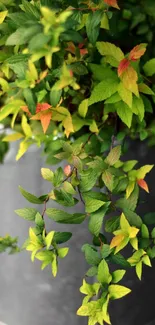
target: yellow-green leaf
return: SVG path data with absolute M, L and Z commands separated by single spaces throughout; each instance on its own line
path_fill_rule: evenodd
M 9 142 L 16 141 L 24 137 L 23 134 L 19 133 L 15 133 L 8 135 L 4 137 L 2 141 L 7 142 Z
M 117 146 L 111 150 L 107 157 L 105 161 L 107 163 L 111 166 L 112 166 L 119 160 L 121 153 L 121 146 Z
M 106 13 L 104 13 L 101 20 L 100 28 L 107 29 L 105 30 L 109 30 L 109 21 Z
M 53 260 L 51 264 L 52 273 L 54 277 L 56 277 L 58 269 L 57 263 L 57 259 L 56 255 L 53 255 Z
M 53 171 L 48 168 L 41 168 L 41 174 L 44 179 L 51 182 L 53 181 L 54 174 Z
M 130 225 L 127 220 L 123 212 L 121 215 L 120 222 L 120 226 L 122 230 L 128 233 L 129 233 L 130 227 Z
M 19 111 L 21 106 L 25 106 L 25 102 L 21 100 L 17 99 L 19 100 L 13 100 L 9 103 L 3 107 L 2 108 L 0 111 L 0 121 L 1 121 L 8 116 L 13 113 L 18 109 L 19 109 Z
M 110 56 L 114 58 L 118 63 L 119 65 L 119 63 L 124 57 L 124 55 L 120 48 L 111 43 L 107 42 L 97 42 L 96 45 L 98 50 L 101 55 L 106 56 Z
M 135 227 L 130 227 L 129 232 L 129 238 L 135 238 L 139 231 L 140 230 Z
M 135 250 L 138 250 L 138 239 L 136 236 L 135 238 L 131 238 L 130 241 L 130 243 Z
M 16 159 L 17 161 L 23 156 L 28 149 L 32 143 L 24 140 L 25 141 L 20 142 L 18 153 L 17 152 Z
M 24 132 L 27 138 L 28 137 L 32 137 L 32 131 L 30 125 L 28 124 L 26 116 L 23 114 L 22 116 L 22 120 L 21 125 Z
M 51 245 L 53 238 L 55 232 L 54 231 L 50 231 L 45 238 L 45 241 L 47 249 L 49 249 Z
M 132 106 L 132 98 L 133 96 L 131 91 L 124 87 L 123 83 L 121 82 L 118 87 L 118 93 L 121 98 L 123 101 L 124 102 L 131 108 Z
M 146 165 L 137 170 L 137 179 L 144 179 L 146 175 L 146 174 L 150 172 L 154 166 L 155 165 Z
M 140 280 L 141 280 L 142 272 L 142 261 L 139 261 L 136 265 L 136 273 L 139 279 Z
M 0 24 L 2 24 L 6 17 L 8 13 L 8 12 L 6 9 L 5 11 L 1 11 L 0 14 Z
M 132 291 L 128 288 L 123 286 L 117 285 L 110 285 L 108 289 L 110 296 L 111 299 L 119 299 L 130 293 Z
M 107 262 L 103 259 L 100 263 L 98 267 L 98 272 L 97 277 L 98 281 L 102 283 L 107 283 L 105 284 L 109 283 L 109 275 L 110 277 L 109 268 Z
M 78 112 L 81 117 L 85 118 L 86 115 L 88 110 L 88 99 L 84 99 L 80 104 L 78 108 Z
M 126 189 L 126 198 L 128 199 L 132 193 L 135 187 L 135 182 L 131 182 L 133 181 L 129 182 L 129 183 Z

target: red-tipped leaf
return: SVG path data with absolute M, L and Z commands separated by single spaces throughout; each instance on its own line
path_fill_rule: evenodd
M 145 180 L 143 179 L 139 179 L 137 182 L 139 186 L 143 189 L 148 193 L 149 193 L 149 189 L 147 184 Z

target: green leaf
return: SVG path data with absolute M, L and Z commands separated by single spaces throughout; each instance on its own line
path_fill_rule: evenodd
M 106 258 L 107 257 L 111 254 L 111 250 L 109 245 L 105 244 L 104 244 L 101 249 L 101 254 L 102 258 Z
M 123 268 L 129 268 L 130 266 L 129 262 L 124 258 L 124 256 L 119 253 L 118 253 L 114 255 L 111 255 L 110 257 L 110 261 L 113 263 L 115 263 L 119 265 Z
M 78 200 L 75 198 L 73 198 L 73 196 L 65 191 L 62 187 L 58 192 L 58 190 L 54 190 L 53 192 L 54 194 L 55 195 L 51 194 L 50 198 L 55 200 L 55 201 L 61 205 L 69 207 L 74 206 L 76 203 L 77 205 Z
M 78 108 L 78 112 L 81 117 L 85 118 L 86 115 L 88 110 L 88 99 L 84 99 L 80 104 Z
M 136 160 L 130 160 L 126 162 L 125 162 L 123 166 L 124 167 L 122 167 L 125 172 L 128 172 L 133 169 L 133 167 L 139 162 Z
M 142 83 L 138 85 L 139 89 L 140 92 L 148 95 L 154 95 L 155 94 L 151 88 L 145 84 L 143 83 Z
M 116 46 L 115 45 L 108 42 L 97 42 L 97 44 L 96 45 L 98 50 L 100 54 L 104 56 L 108 56 L 108 57 L 110 56 L 115 59 L 118 63 L 119 65 L 119 63 L 124 57 L 124 55 L 120 48 Z
M 125 270 L 117 270 L 113 272 L 112 275 L 112 282 L 114 283 L 118 283 L 120 280 L 121 282 L 121 280 L 124 276 L 126 272 Z
M 55 90 L 51 89 L 50 94 L 50 102 L 53 107 L 56 107 L 58 104 L 60 100 L 62 93 L 62 89 L 58 90 Z
M 37 212 L 35 218 L 35 224 L 40 228 L 41 228 L 42 231 L 45 226 L 44 220 L 42 216 L 39 212 Z
M 38 24 L 34 25 L 31 25 L 33 26 L 26 28 L 24 27 L 20 27 L 13 33 L 7 38 L 6 44 L 7 46 L 20 45 L 26 44 L 34 35 L 38 34 L 38 32 L 41 32 L 41 26 Z
M 128 127 L 129 129 L 131 126 L 133 113 L 132 112 L 128 106 L 127 104 L 122 101 L 118 103 L 116 103 L 114 104 L 118 115 L 124 124 L 125 123 Z
M 51 182 L 53 181 L 54 174 L 53 171 L 47 168 L 41 168 L 41 174 L 44 179 Z
M 149 239 L 150 236 L 149 233 L 148 227 L 144 224 L 142 224 L 141 229 L 142 238 Z
M 52 243 L 52 242 L 54 235 L 54 231 L 52 231 L 48 233 L 45 238 L 45 241 L 47 249 L 49 249 Z
M 71 194 L 75 195 L 73 194 L 76 194 L 76 192 L 73 187 L 72 184 L 66 181 L 63 183 L 64 190 L 68 193 Z
M 124 208 L 124 210 L 123 210 L 127 219 L 129 222 L 131 226 L 136 226 L 134 227 L 140 228 L 142 225 L 142 219 L 134 212 L 128 209 Z
M 47 210 L 46 208 L 46 213 L 49 217 L 50 218 L 59 223 L 68 224 L 79 224 L 83 222 L 85 218 L 85 215 L 80 213 L 70 214 L 61 210 L 60 210 L 53 208 L 48 208 Z
M 154 240 L 155 238 L 155 227 L 154 227 L 151 233 L 151 236 Z
M 89 194 L 84 193 L 83 196 L 83 198 L 85 202 L 85 209 L 87 213 L 91 213 L 96 211 L 100 208 L 106 203 L 100 200 L 95 199 L 90 197 Z
M 43 204 L 44 200 L 41 199 L 30 193 L 25 190 L 20 186 L 19 185 L 19 189 L 22 195 L 24 196 L 26 200 L 32 203 L 37 204 Z
M 100 25 L 101 20 L 102 16 L 102 11 L 100 10 L 96 10 L 98 11 L 90 12 L 88 15 L 86 22 L 86 29 L 87 35 L 89 39 L 89 40 L 92 44 L 96 44 L 95 43 L 99 35 Z
M 53 243 L 54 242 L 57 244 L 61 244 L 66 242 L 72 237 L 72 233 L 68 232 L 57 232 L 55 231 L 53 239 Z
M 22 4 L 25 12 L 33 16 L 33 19 L 36 19 L 34 18 L 40 19 L 40 15 L 39 11 L 35 5 L 31 3 L 30 3 L 27 1 L 26 0 L 22 0 Z
M 118 85 L 118 81 L 117 78 L 111 79 L 113 78 L 106 78 L 108 79 L 101 81 L 97 86 L 96 85 L 92 91 L 91 96 L 89 99 L 89 106 L 95 103 L 103 101 L 108 98 L 112 96 L 115 92 L 117 92 Z
M 134 190 L 128 199 L 124 198 L 122 198 L 118 200 L 117 199 L 116 206 L 120 208 L 124 211 L 124 209 L 127 210 L 125 209 L 133 211 L 136 209 L 139 194 L 139 190 L 138 186 L 135 186 Z
M 97 275 L 98 268 L 96 267 L 98 266 L 93 266 L 90 268 L 89 269 L 86 273 L 86 276 L 91 277 L 95 277 L 93 276 Z
M 87 245 L 86 246 L 84 249 L 85 258 L 88 264 L 95 266 L 96 266 L 100 263 L 101 259 L 98 252 L 94 250 L 91 246 Z
M 98 177 L 98 174 L 94 168 L 94 170 L 92 169 L 87 169 L 89 170 L 82 171 L 80 174 L 80 191 L 82 192 L 86 192 L 92 189 L 96 182 Z
M 123 286 L 117 285 L 110 285 L 108 289 L 109 290 L 110 298 L 113 299 L 119 299 L 130 293 L 132 291 L 128 288 Z
M 109 283 L 109 279 L 110 275 L 109 268 L 107 262 L 103 259 L 100 263 L 98 267 L 98 272 L 97 277 L 98 281 L 102 283 L 102 284 L 106 283 L 107 284 Z
M 33 208 L 25 208 L 23 209 L 19 209 L 15 210 L 15 213 L 26 220 L 33 221 L 35 221 L 35 217 L 37 213 L 37 210 Z
M 143 67 L 143 69 L 145 73 L 146 76 L 153 76 L 154 73 L 155 75 L 155 58 L 151 59 L 148 61 L 146 63 Z
M 100 230 L 102 226 L 103 220 L 106 213 L 110 204 L 110 202 L 106 202 L 105 205 L 96 212 L 91 214 L 89 222 L 89 228 L 90 232 L 96 236 L 98 236 L 100 232 Z
M 105 162 L 111 166 L 112 166 L 120 159 L 121 151 L 121 146 L 117 146 L 111 150 L 106 159 Z
M 120 216 L 115 216 L 113 217 L 112 217 L 108 220 L 106 221 L 105 228 L 106 232 L 108 232 L 112 233 L 119 228 L 120 220 Z
M 105 185 L 109 190 L 111 193 L 113 190 L 113 176 L 108 169 L 106 170 L 102 173 L 102 179 Z
M 155 212 L 151 212 L 146 214 L 145 213 L 143 220 L 144 218 L 144 222 L 148 225 L 152 225 L 155 224 Z
M 58 251 L 58 255 L 60 258 L 64 258 L 68 253 L 69 249 L 68 247 L 63 247 L 65 248 L 59 248 Z
M 139 116 L 140 121 L 142 121 L 144 117 L 144 105 L 143 101 L 141 97 L 139 98 L 135 96 L 133 97 L 133 101 L 131 109 L 133 113 Z
M 64 173 L 62 168 L 60 167 L 55 171 L 53 181 L 53 185 L 56 187 L 60 186 L 62 182 L 64 177 Z
M 96 80 L 100 81 L 104 80 L 108 78 L 115 79 L 117 79 L 117 75 L 116 74 L 110 67 L 97 64 L 95 64 L 91 63 L 90 65 L 89 63 L 89 67 L 93 74 L 93 78 Z

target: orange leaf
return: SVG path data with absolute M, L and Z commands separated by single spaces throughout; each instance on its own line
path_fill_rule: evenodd
M 71 171 L 71 166 L 70 165 L 66 165 L 64 168 L 64 174 L 68 177 L 71 173 L 72 169 Z
M 32 116 L 32 118 L 30 119 L 35 120 L 40 120 L 41 122 L 44 133 L 46 133 L 47 130 L 49 126 L 52 115 L 52 112 L 46 109 L 46 110 L 38 112 L 36 115 Z
M 28 113 L 29 116 L 31 116 L 31 114 L 28 108 L 28 106 L 21 106 L 21 108 L 24 112 Z
M 142 43 L 143 44 L 140 44 L 134 47 L 131 51 L 129 55 L 129 59 L 133 61 L 135 61 L 139 59 L 140 59 L 141 56 L 143 56 L 146 50 L 146 44 Z
M 42 115 L 41 114 L 41 118 L 40 118 L 42 126 L 44 132 L 45 134 L 49 126 L 51 120 L 52 112 L 47 112 L 45 113 Z
M 149 189 L 147 184 L 145 180 L 141 179 L 140 179 L 138 180 L 137 181 L 138 185 L 148 193 L 149 193 Z
M 114 7 L 115 8 L 120 9 L 118 5 L 117 0 L 104 0 L 104 2 L 110 6 Z
M 124 58 L 125 59 L 121 60 L 120 64 L 119 62 L 118 71 L 118 76 L 120 77 L 125 70 L 127 69 L 130 64 L 130 61 L 128 59 Z
M 47 103 L 38 103 L 36 109 L 36 113 L 38 113 L 42 111 L 44 111 L 50 108 L 52 106 Z
M 122 234 L 120 234 L 114 237 L 113 238 L 110 244 L 110 247 L 111 249 L 118 246 L 123 240 L 124 239 L 124 235 Z

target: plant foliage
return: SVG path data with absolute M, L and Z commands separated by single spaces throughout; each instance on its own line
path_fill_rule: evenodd
M 150 225 L 155 225 L 155 213 L 149 213 L 143 217 L 136 213 L 139 202 L 139 192 L 143 190 L 149 193 L 149 187 L 145 177 L 152 169 L 154 165 L 136 166 L 138 160 L 123 161 L 125 137 L 133 139 L 138 138 L 142 141 L 148 138 L 149 143 L 154 145 L 155 125 L 154 118 L 155 86 L 154 82 L 155 68 L 155 53 L 153 29 L 155 25 L 155 5 L 153 0 L 142 1 L 96 0 L 82 2 L 78 0 L 71 1 L 25 0 L 2 0 L 0 4 L 0 87 L 0 98 L 1 104 L 0 121 L 12 128 L 12 133 L 3 137 L 3 143 L 20 140 L 16 160 L 20 159 L 32 144 L 43 145 L 48 165 L 53 165 L 65 160 L 65 169 L 59 167 L 53 171 L 51 167 L 41 169 L 42 178 L 51 184 L 51 191 L 46 194 L 40 193 L 39 198 L 21 187 L 20 191 L 27 201 L 40 206 L 42 212 L 34 207 L 15 210 L 19 216 L 31 222 L 28 238 L 22 247 L 31 253 L 31 259 L 41 260 L 41 270 L 50 265 L 53 276 L 57 275 L 59 259 L 65 258 L 69 249 L 66 244 L 62 247 L 73 235 L 69 232 L 47 231 L 44 218 L 45 214 L 55 222 L 67 224 L 81 224 L 86 220 L 88 224 L 88 229 L 92 235 L 92 243 L 85 243 L 82 250 L 89 267 L 79 292 L 86 296 L 77 312 L 78 316 L 87 316 L 89 325 L 111 323 L 108 307 L 111 300 L 119 299 L 129 294 L 131 290 L 119 283 L 130 267 L 134 268 L 137 276 L 141 280 L 143 268 L 151 266 L 151 261 L 155 256 L 155 228 L 151 229 Z M 11 246 L 11 252 L 17 251 L 16 241 L 9 237 L 0 239 L 1 252 Z M 84 213 L 74 213 L 64 212 L 64 207 L 77 207 L 80 200 L 84 208 Z M 48 201 L 55 201 L 60 208 L 48 208 Z M 124 257 L 124 248 L 130 246 L 130 256 Z M 94 284 L 89 282 L 89 277 L 94 277 Z M 112 272 L 114 264 L 116 270 Z

